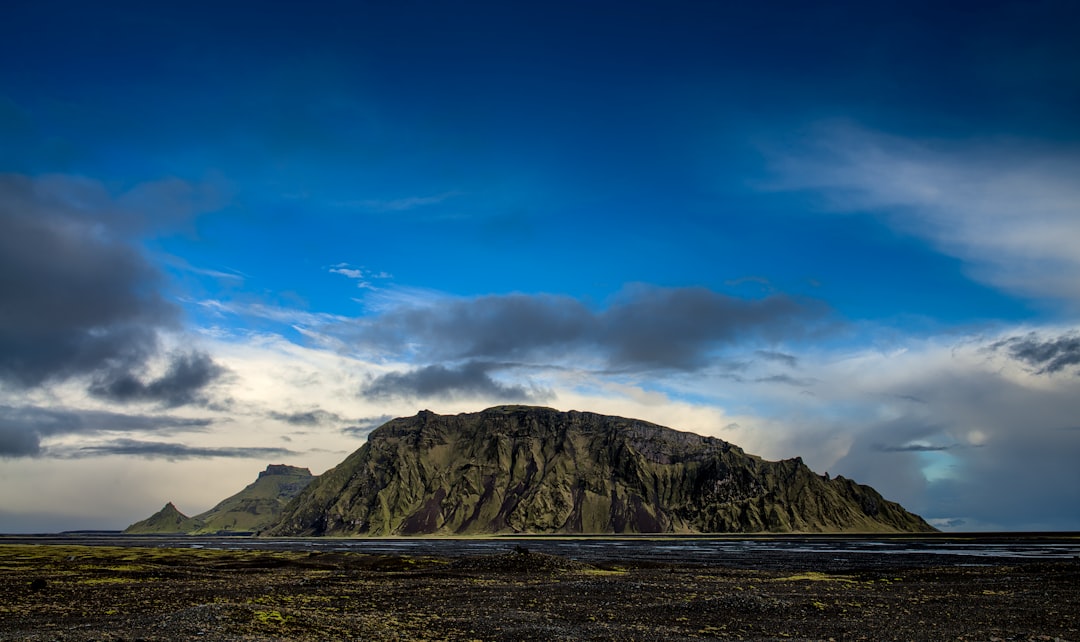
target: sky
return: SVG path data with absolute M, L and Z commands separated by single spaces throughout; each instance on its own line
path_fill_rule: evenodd
M 945 531 L 1080 530 L 1080 55 L 1080 5 L 1074 2 L 455 2 L 80 2 L 15 0 L 0 20 L 0 533 L 122 528 L 171 502 L 192 516 L 242 488 L 271 462 L 324 472 L 352 453 L 381 422 L 425 409 L 454 414 L 514 402 L 632 417 L 720 438 L 770 460 L 800 456 L 815 471 L 867 483 Z

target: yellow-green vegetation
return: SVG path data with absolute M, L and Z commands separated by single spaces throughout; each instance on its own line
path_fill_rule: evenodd
M 799 458 L 771 463 L 718 439 L 678 431 L 637 420 L 524 406 L 502 406 L 475 413 L 444 417 L 425 411 L 413 417 L 395 419 L 375 430 L 361 448 L 311 483 L 284 511 L 278 523 L 267 530 L 270 535 L 365 535 L 547 533 L 873 532 L 933 531 L 925 521 L 882 497 L 871 488 L 840 477 L 832 479 L 815 474 Z
M 586 568 L 581 570 L 580 572 L 587 575 L 599 576 L 612 575 L 623 575 L 629 572 L 628 569 L 620 567 L 612 567 L 610 568 Z
M 272 610 L 270 611 L 256 611 L 254 615 L 258 621 L 264 624 L 284 624 L 293 620 L 295 618 L 290 615 L 282 615 L 278 610 Z
M 1080 620 L 1080 566 L 1071 561 L 998 568 L 846 568 L 845 572 L 792 572 L 611 560 L 591 570 L 581 562 L 537 552 L 447 558 L 409 557 L 338 552 L 297 552 L 27 545 L 0 545 L 0 640 L 65 639 L 242 640 L 318 640 L 361 639 L 382 642 L 413 640 L 572 639 L 856 639 L 922 639 L 929 629 L 939 639 L 1072 639 Z
M 183 514 L 170 502 L 159 512 L 146 519 L 131 525 L 124 532 L 130 534 L 159 534 L 166 533 L 211 534 L 221 532 L 256 532 L 276 522 L 286 504 L 309 484 L 314 478 L 308 469 L 284 465 L 269 465 L 254 482 L 235 494 L 223 500 L 206 512 L 190 517 Z
M 776 578 L 772 581 L 787 582 L 802 581 L 825 582 L 833 582 L 855 584 L 859 583 L 857 580 L 849 576 L 828 574 L 824 573 L 810 571 L 784 577 Z

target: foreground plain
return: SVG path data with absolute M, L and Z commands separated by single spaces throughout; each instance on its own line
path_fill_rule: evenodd
M 448 557 L 349 553 L 59 545 L 0 544 L 0 640 L 696 640 L 701 639 L 808 640 L 1080 640 L 1080 562 L 1073 560 L 962 566 L 875 563 L 838 570 L 807 563 L 760 569 L 693 563 L 606 560 L 586 563 L 510 545 L 500 554 Z

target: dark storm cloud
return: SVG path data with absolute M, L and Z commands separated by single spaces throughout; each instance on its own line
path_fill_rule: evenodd
M 665 368 L 692 370 L 707 364 L 707 352 L 716 347 L 749 336 L 778 339 L 801 332 L 801 326 L 819 312 L 784 296 L 773 296 L 763 299 L 749 300 L 730 297 L 702 288 L 667 289 L 639 287 L 628 290 L 620 300 L 601 315 L 599 327 L 592 340 L 610 349 L 613 366 L 630 368 Z
M 0 456 L 5 458 L 35 456 L 41 454 L 40 434 L 31 430 L 27 430 L 17 425 L 12 425 L 0 420 Z
M 1037 374 L 1046 374 L 1060 372 L 1071 366 L 1080 365 L 1080 334 L 1067 333 L 1052 339 L 1044 340 L 1033 333 L 1020 337 L 1015 337 L 996 343 L 992 346 L 997 349 L 1005 348 L 1011 357 L 1037 369 Z
M 452 368 L 436 364 L 401 373 L 390 373 L 377 377 L 362 391 L 362 395 L 369 398 L 414 397 L 453 397 L 461 395 L 475 395 L 495 398 L 507 401 L 535 401 L 545 395 L 520 386 L 503 384 L 494 380 L 489 374 L 493 365 L 474 361 Z
M 179 309 L 160 295 L 164 280 L 156 268 L 137 250 L 132 234 L 149 231 L 151 221 L 164 220 L 172 223 L 190 217 L 198 206 L 187 198 L 191 188 L 181 181 L 145 184 L 114 200 L 99 184 L 87 180 L 53 176 L 35 179 L 11 174 L 0 176 L 0 382 L 24 388 L 78 376 L 103 374 L 116 381 L 139 370 L 159 351 L 158 330 L 179 328 Z M 197 374 L 192 367 L 205 366 L 205 361 L 174 362 L 174 378 L 146 393 L 173 405 L 184 402 L 183 377 Z
M 249 458 L 260 459 L 296 455 L 301 453 L 289 449 L 268 447 L 196 447 L 177 443 L 145 441 L 128 439 L 119 439 L 104 444 L 77 448 L 67 452 L 66 456 L 70 458 L 81 458 L 113 455 L 134 456 L 152 459 L 166 459 L 170 460 L 212 458 Z
M 780 294 L 762 299 L 739 299 L 702 288 L 666 288 L 635 286 L 624 289 L 607 308 L 596 312 L 577 300 L 565 296 L 516 294 L 463 300 L 440 301 L 438 305 L 394 309 L 360 326 L 355 339 L 379 350 L 398 352 L 417 345 L 431 361 L 474 360 L 525 360 L 539 356 L 556 359 L 585 351 L 603 358 L 612 370 L 695 370 L 709 364 L 711 351 L 749 337 L 772 340 L 804 335 L 825 315 L 822 305 L 812 302 L 800 302 Z
M 225 373 L 225 369 L 214 362 L 209 355 L 199 352 L 174 355 L 168 369 L 160 378 L 145 382 L 127 370 L 102 373 L 91 385 L 89 391 L 96 396 L 123 403 L 143 401 L 157 402 L 169 407 L 207 401 L 198 393 Z
M 49 409 L 30 406 L 22 407 L 0 406 L 0 457 L 34 456 L 44 454 L 40 442 L 44 437 L 67 435 L 93 435 L 111 432 L 152 432 L 167 433 L 177 431 L 189 432 L 202 430 L 211 424 L 211 420 L 147 415 L 128 415 L 97 411 L 76 411 Z

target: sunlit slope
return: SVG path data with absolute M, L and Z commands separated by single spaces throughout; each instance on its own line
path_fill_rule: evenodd
M 840 477 L 831 479 L 815 474 L 798 459 L 767 462 L 721 440 L 678 431 L 637 420 L 532 407 L 506 406 L 469 414 L 442 416 L 426 411 L 386 423 L 371 434 L 367 443 L 336 467 L 316 479 L 288 505 L 277 524 L 264 532 L 271 535 L 366 535 L 532 533 L 865 532 L 933 531 L 923 519 L 882 498 L 875 490 Z
M 255 481 L 236 494 L 222 501 L 207 512 L 197 515 L 196 519 L 203 521 L 203 527 L 194 532 L 201 534 L 228 531 L 257 531 L 265 528 L 277 521 L 287 503 L 304 489 L 314 478 L 308 469 L 284 465 L 269 465 Z
M 173 503 L 169 502 L 160 510 L 148 518 L 128 526 L 123 533 L 130 534 L 177 534 L 195 531 L 203 527 L 203 523 L 198 519 L 189 517 L 180 512 Z
M 285 465 L 269 465 L 256 480 L 239 492 L 223 500 L 210 510 L 190 518 L 179 513 L 171 503 L 152 517 L 128 527 L 124 532 L 134 534 L 161 534 L 166 533 L 209 534 L 223 532 L 252 532 L 264 529 L 277 521 L 287 503 L 304 489 L 314 478 L 308 469 Z M 174 516 L 179 515 L 183 521 Z

